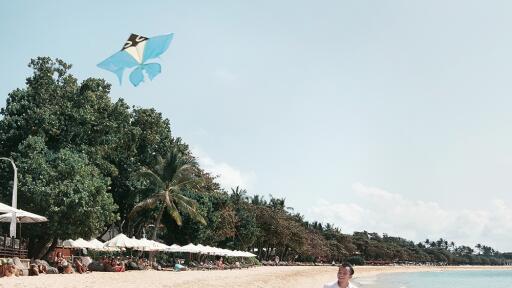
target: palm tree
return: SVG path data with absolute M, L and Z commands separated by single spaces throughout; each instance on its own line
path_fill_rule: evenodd
M 246 189 L 242 189 L 238 186 L 235 188 L 231 188 L 231 193 L 230 197 L 233 202 L 235 205 L 239 205 L 242 203 L 247 201 L 248 199 L 247 193 Z
M 201 180 L 198 171 L 198 166 L 193 156 L 185 152 L 180 151 L 176 148 L 168 153 L 164 158 L 159 158 L 157 165 L 151 170 L 146 168 L 141 171 L 139 175 L 150 181 L 156 187 L 155 192 L 141 202 L 137 203 L 131 211 L 129 217 L 133 219 L 141 210 L 158 208 L 158 212 L 152 239 L 156 239 L 157 233 L 164 211 L 167 210 L 174 221 L 180 226 L 182 225 L 182 218 L 181 213 L 185 213 L 193 219 L 203 224 L 207 224 L 205 220 L 197 210 L 197 202 L 183 195 L 183 191 L 192 190 L 198 191 Z

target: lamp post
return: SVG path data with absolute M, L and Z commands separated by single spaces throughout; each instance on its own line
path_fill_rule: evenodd
M 11 206 L 16 209 L 17 207 L 17 168 L 13 160 L 9 158 L 1 157 L 0 158 L 0 159 L 9 161 L 12 164 L 14 171 L 13 191 L 12 198 L 12 204 Z M 16 212 L 14 211 L 13 210 L 12 214 L 10 226 L 10 236 L 12 237 L 16 237 Z

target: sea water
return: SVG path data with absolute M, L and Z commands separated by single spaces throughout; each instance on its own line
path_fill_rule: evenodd
M 467 271 L 424 272 L 406 273 L 397 273 L 381 274 L 374 277 L 355 279 L 354 284 L 361 288 L 512 288 L 512 270 L 469 270 Z

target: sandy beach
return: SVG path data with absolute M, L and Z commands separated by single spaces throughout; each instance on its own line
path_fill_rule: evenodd
M 59 288 L 67 287 L 74 288 L 107 287 L 137 288 L 141 287 L 146 288 L 156 287 L 169 288 L 224 287 L 242 287 L 257 288 L 264 287 L 268 288 L 287 287 L 297 287 L 301 288 L 312 287 L 321 287 L 324 283 L 335 280 L 337 267 L 258 267 L 249 269 L 218 271 L 190 271 L 182 272 L 160 271 L 131 271 L 123 273 L 108 273 L 96 272 L 83 275 L 78 274 L 66 275 L 43 275 L 35 277 L 0 278 L 0 287 L 6 287 L 26 288 L 30 287 Z M 497 267 L 483 266 L 461 267 L 395 266 L 378 267 L 374 266 L 356 267 L 356 273 L 354 280 L 362 280 L 366 277 L 372 277 L 380 273 L 410 272 L 433 271 L 462 270 L 497 269 L 503 269 L 512 270 L 511 266 L 503 266 Z

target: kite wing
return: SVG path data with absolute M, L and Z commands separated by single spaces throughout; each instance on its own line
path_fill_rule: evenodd
M 146 40 L 146 43 L 144 48 L 143 59 L 142 61 L 143 63 L 150 59 L 158 57 L 165 52 L 168 48 L 173 38 L 173 33 L 172 33 L 170 34 L 169 34 L 153 37 Z
M 124 69 L 135 67 L 139 64 L 131 55 L 124 50 L 123 50 L 114 54 L 97 65 L 98 67 L 112 72 L 116 74 L 118 78 L 120 83 L 122 83 L 122 80 Z

